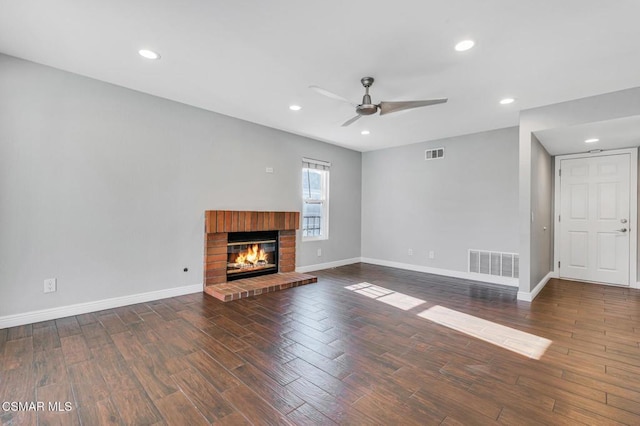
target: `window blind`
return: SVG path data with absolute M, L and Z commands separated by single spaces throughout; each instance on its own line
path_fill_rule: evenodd
M 304 158 L 302 159 L 303 167 L 303 168 L 316 169 L 325 170 L 329 170 L 332 163 L 328 162 L 319 160 Z

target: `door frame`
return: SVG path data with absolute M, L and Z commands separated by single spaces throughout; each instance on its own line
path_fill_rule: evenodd
M 630 248 L 629 253 L 629 288 L 640 289 L 640 283 L 637 278 L 637 269 L 638 259 L 637 257 L 638 227 L 638 148 L 608 150 L 595 153 L 584 153 L 555 156 L 554 185 L 554 237 L 554 248 L 553 271 L 554 277 L 559 278 L 560 272 L 557 265 L 560 260 L 560 229 L 561 224 L 559 218 L 561 208 L 560 201 L 560 165 L 562 160 L 582 158 L 601 157 L 622 154 L 629 154 L 630 158 L 629 195 L 630 206 L 629 227 Z M 607 285 L 616 286 L 613 284 L 605 284 Z

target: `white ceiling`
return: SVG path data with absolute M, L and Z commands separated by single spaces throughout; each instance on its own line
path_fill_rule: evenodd
M 640 116 L 633 116 L 618 119 L 589 123 L 567 127 L 550 129 L 534 132 L 537 137 L 551 155 L 560 155 L 584 152 L 597 149 L 608 150 L 640 146 Z M 585 140 L 594 138 L 600 139 L 595 143 L 585 143 Z
M 0 52 L 220 113 L 362 151 L 382 148 L 517 125 L 519 110 L 640 86 L 640 57 L 638 53 L 640 2 L 636 0 L 574 0 L 552 1 L 528 0 L 448 0 L 345 1 L 255 0 L 231 1 L 211 0 L 0 0 Z M 449 103 L 382 116 L 365 117 L 345 129 L 339 125 L 356 114 L 348 104 L 326 98 L 307 88 L 315 84 L 359 103 L 363 93 L 360 78 L 369 74 L 377 79 L 371 91 L 373 101 L 417 100 L 448 96 Z M 476 40 L 476 48 L 462 53 L 453 50 L 455 43 L 468 37 Z M 162 54 L 161 61 L 144 60 L 136 52 L 145 46 Z M 499 99 L 509 96 L 518 100 L 509 106 L 498 105 Z M 304 109 L 293 113 L 287 106 L 297 102 Z M 365 128 L 372 132 L 366 137 L 359 133 Z

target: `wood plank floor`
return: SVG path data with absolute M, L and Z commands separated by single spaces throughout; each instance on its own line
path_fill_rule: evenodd
M 202 293 L 0 330 L 0 402 L 59 402 L 59 410 L 17 411 L 0 407 L 1 424 L 28 425 L 62 424 L 66 425 L 137 424 L 197 425 L 288 424 L 313 425 L 338 424 L 452 425 L 521 424 L 640 424 L 640 291 L 556 280 L 551 281 L 532 304 L 517 301 L 515 288 L 464 283 L 460 280 L 370 265 L 358 264 L 318 272 L 318 284 L 225 303 Z M 488 320 L 506 337 L 504 346 L 517 347 L 520 334 L 509 338 L 510 328 L 552 341 L 538 361 L 418 315 L 434 307 L 444 310 L 450 319 L 466 313 L 462 326 L 486 335 Z M 373 285 L 347 288 L 364 281 Z M 478 323 L 469 315 L 487 321 Z

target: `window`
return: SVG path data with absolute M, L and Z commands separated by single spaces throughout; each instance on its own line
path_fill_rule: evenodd
M 320 240 L 328 238 L 328 219 L 329 187 L 329 173 L 330 163 L 317 160 L 303 159 L 302 178 L 302 197 L 303 201 L 302 222 L 302 236 L 303 240 Z

